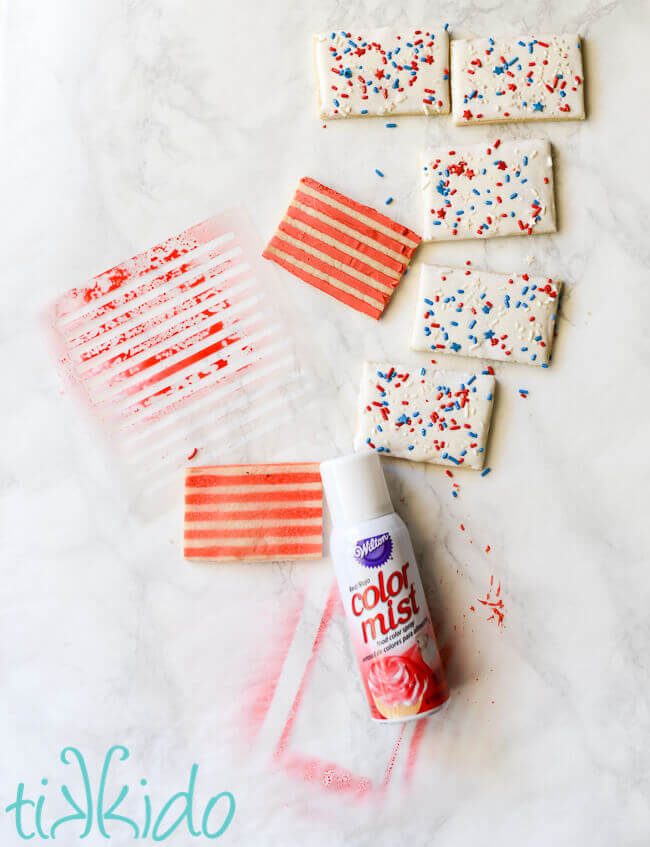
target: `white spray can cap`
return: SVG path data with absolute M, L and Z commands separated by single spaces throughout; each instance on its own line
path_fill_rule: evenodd
M 323 462 L 320 466 L 321 476 L 333 523 L 343 522 L 356 523 L 374 519 L 393 512 L 393 508 L 379 458 L 375 452 L 360 452 Z

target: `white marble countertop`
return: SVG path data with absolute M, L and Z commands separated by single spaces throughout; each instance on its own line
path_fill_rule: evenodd
M 156 809 L 187 785 L 191 764 L 199 764 L 196 809 L 220 791 L 231 791 L 238 805 L 222 843 L 245 845 L 626 845 L 646 844 L 650 833 L 648 479 L 647 439 L 648 403 L 648 199 L 642 150 L 647 129 L 649 6 L 630 2 L 461 2 L 447 8 L 452 36 L 579 30 L 585 43 L 588 120 L 578 123 L 455 128 L 449 118 L 402 118 L 394 131 L 378 120 L 321 123 L 316 116 L 310 50 L 311 32 L 345 23 L 444 24 L 421 3 L 237 2 L 154 0 L 5 0 L 0 17 L 3 98 L 1 190 L 3 277 L 0 293 L 0 559 L 2 564 L 0 822 L 2 844 L 21 843 L 7 808 L 22 781 L 29 796 L 45 795 L 44 821 L 65 813 L 59 785 L 81 794 L 80 770 L 60 763 L 60 751 L 71 744 L 83 754 L 95 788 L 107 749 L 122 743 L 131 757 L 111 770 L 110 797 L 128 783 L 131 814 L 142 822 L 145 791 Z M 92 427 L 63 390 L 42 330 L 41 311 L 69 288 L 201 219 L 243 202 L 264 240 L 271 235 L 300 176 L 309 175 L 380 209 L 390 193 L 394 217 L 419 230 L 416 152 L 425 144 L 496 137 L 548 135 L 555 149 L 558 234 L 424 247 L 378 324 L 278 271 L 278 279 L 292 290 L 292 325 L 308 329 L 321 372 L 319 418 L 297 421 L 295 452 L 269 448 L 258 460 L 326 458 L 350 450 L 360 363 L 364 357 L 420 362 L 407 348 L 419 262 L 424 260 L 511 272 L 530 269 L 565 281 L 566 289 L 552 368 L 497 365 L 498 398 L 489 451 L 490 476 L 457 471 L 458 499 L 443 469 L 395 461 L 385 463 L 395 501 L 411 530 L 452 684 L 452 703 L 441 716 L 402 728 L 368 722 L 343 619 L 330 597 L 331 561 L 288 565 L 192 566 L 181 559 L 180 508 L 143 517 L 114 475 Z M 501 629 L 476 607 L 492 576 L 502 587 L 506 619 Z M 113 822 L 112 844 L 132 844 L 133 829 Z M 74 843 L 84 825 L 68 824 L 56 837 Z M 438 363 L 460 370 L 473 362 L 441 356 Z M 95 826 L 85 843 L 104 843 Z

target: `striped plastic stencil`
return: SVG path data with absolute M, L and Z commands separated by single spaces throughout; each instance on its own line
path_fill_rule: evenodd
M 376 319 L 380 317 L 421 239 L 418 235 L 368 206 L 362 205 L 310 178 L 303 178 L 285 216 L 263 254 L 299 278 L 349 306 Z
M 219 561 L 259 561 L 321 558 L 322 554 L 322 487 L 318 463 L 291 463 L 287 464 L 233 465 L 187 468 L 185 480 L 184 556 L 189 559 Z
M 87 285 L 73 289 L 55 303 L 47 318 L 55 337 L 60 362 L 80 394 L 100 420 L 139 489 L 148 493 L 165 486 L 185 464 L 194 447 L 211 449 L 201 455 L 213 461 L 232 456 L 232 445 L 264 443 L 265 434 L 291 422 L 291 407 L 304 402 L 308 380 L 292 334 L 288 332 L 265 265 L 260 260 L 260 241 L 244 210 L 234 210 L 198 224 L 92 279 Z

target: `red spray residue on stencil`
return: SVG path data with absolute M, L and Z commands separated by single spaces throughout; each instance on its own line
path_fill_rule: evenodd
M 387 788 L 390 782 L 393 770 L 397 757 L 404 733 L 405 724 L 402 724 L 399 735 L 395 744 L 391 757 L 387 766 L 382 787 L 383 789 Z
M 252 430 L 273 401 L 272 391 L 292 385 L 293 394 L 303 394 L 297 379 L 299 364 L 277 310 L 271 301 L 258 238 L 245 213 L 237 209 L 199 224 L 110 269 L 64 295 L 49 310 L 48 321 L 64 371 L 107 434 L 115 439 L 136 476 L 143 457 L 130 449 L 135 433 L 150 433 L 144 453 L 153 454 L 157 443 L 164 445 L 154 461 L 139 469 L 147 474 L 160 473 L 162 461 L 172 471 L 187 462 L 187 442 L 199 429 L 208 427 L 215 444 L 225 444 L 250 423 Z M 212 410 L 206 408 L 211 393 L 219 393 L 220 427 L 214 427 Z M 291 403 L 286 402 L 286 414 L 279 409 L 264 418 L 277 426 L 290 416 Z
M 421 745 L 427 726 L 427 722 L 423 720 L 416 722 L 413 734 L 409 746 L 406 763 L 405 778 L 406 784 L 410 783 L 414 772 Z
M 336 614 L 344 614 L 336 583 L 332 583 L 316 635 L 299 684 L 273 755 L 275 764 L 294 777 L 317 786 L 327 793 L 335 792 L 349 796 L 358 800 L 373 796 L 373 784 L 370 778 L 355 774 L 343 766 L 290 749 L 289 742 L 292 729 L 304 699 L 305 693 L 314 664 L 328 628 Z M 393 768 L 397 758 L 404 730 L 403 726 L 399 736 L 393 747 L 380 793 L 386 789 L 391 779 Z M 288 639 L 284 653 L 288 651 L 292 639 Z M 278 659 L 280 668 L 283 662 Z M 267 694 L 272 694 L 269 687 Z M 277 685 L 277 678 L 273 690 Z
M 333 790 L 352 794 L 359 799 L 364 797 L 373 786 L 370 779 L 352 774 L 349 770 L 311 757 L 306 757 L 288 750 L 288 740 L 304 696 L 309 677 L 328 627 L 336 611 L 343 612 L 337 587 L 334 582 L 328 595 L 324 611 L 298 689 L 292 704 L 274 754 L 274 761 L 283 768 L 304 780 L 312 781 L 328 792 Z M 314 779 L 315 774 L 320 774 L 321 778 L 316 783 Z
M 276 759 L 281 757 L 287 746 L 287 741 L 303 699 L 310 673 L 316 660 L 317 653 L 335 610 L 340 601 L 336 585 L 332 585 L 327 599 L 325 608 L 314 641 L 311 654 L 306 664 L 305 669 L 286 722 L 274 753 Z
M 260 657 L 260 661 L 255 663 L 254 671 L 255 677 L 247 688 L 244 705 L 244 722 L 249 742 L 253 741 L 262 725 L 272 702 L 285 660 L 292 642 L 304 604 L 304 592 L 301 592 L 286 608 L 280 625 L 274 629 L 270 650 Z
M 348 770 L 332 763 L 326 763 L 315 758 L 292 752 L 286 752 L 282 761 L 283 768 L 289 773 L 302 781 L 309 782 L 327 791 L 346 793 L 353 795 L 364 795 L 371 786 L 370 780 L 364 777 L 358 777 Z

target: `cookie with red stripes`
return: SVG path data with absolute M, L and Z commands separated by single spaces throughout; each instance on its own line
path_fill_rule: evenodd
M 264 561 L 313 559 L 322 557 L 322 486 L 318 463 L 287 463 L 289 464 L 231 465 L 187 468 L 185 478 L 184 553 L 186 559 L 217 561 Z
M 264 257 L 276 263 L 297 277 L 347 305 L 374 318 L 379 318 L 408 266 L 414 252 L 421 240 L 420 236 L 372 208 L 361 204 L 305 176 L 301 181 L 286 214 L 263 253 Z

